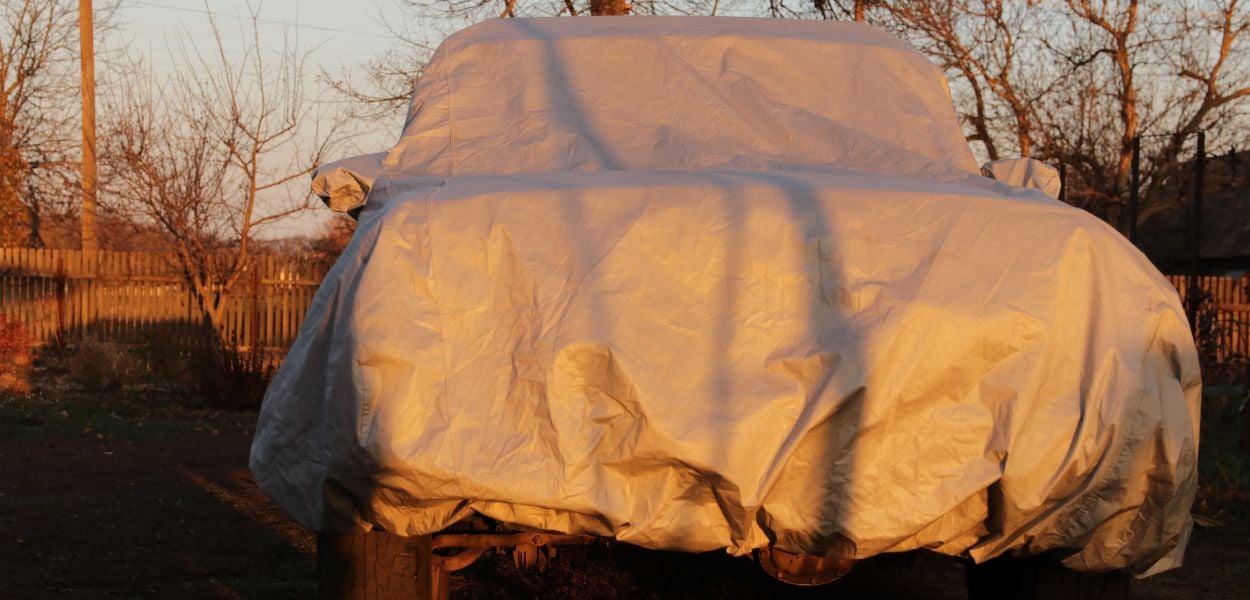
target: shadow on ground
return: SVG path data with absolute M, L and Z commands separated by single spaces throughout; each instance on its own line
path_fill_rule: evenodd
M 314 537 L 294 524 L 258 492 L 246 467 L 254 414 L 206 412 L 111 403 L 34 399 L 0 401 L 0 598 L 315 598 Z M 619 545 L 561 549 L 553 567 L 545 573 L 517 570 L 507 555 L 488 554 L 453 579 L 454 598 L 745 598 L 750 597 L 965 598 L 960 563 L 932 554 L 882 558 L 861 564 L 833 588 L 794 588 L 771 581 L 752 561 L 715 553 L 697 555 L 649 551 Z M 1221 526 L 1197 530 L 1184 568 L 1133 584 L 1134 598 L 1244 598 L 1244 565 L 1250 564 L 1250 520 L 1244 512 L 1221 514 Z

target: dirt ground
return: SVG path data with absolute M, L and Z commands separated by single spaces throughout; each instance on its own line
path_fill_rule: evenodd
M 38 398 L 0 401 L 0 598 L 306 598 L 316 596 L 314 537 L 292 523 L 257 490 L 246 466 L 254 414 L 201 412 L 95 400 L 64 401 Z M 837 588 L 799 589 L 772 583 L 752 562 L 717 553 L 702 555 L 654 552 L 620 546 L 562 549 L 553 568 L 544 574 L 516 570 L 507 556 L 489 554 L 453 579 L 453 598 L 722 598 L 799 596 L 889 598 L 965 598 L 960 563 L 931 554 L 907 559 L 889 557 L 860 564 Z M 1246 598 L 1246 565 L 1250 563 L 1250 521 L 1244 512 L 1219 510 L 1220 525 L 1197 529 L 1184 568 L 1132 584 L 1134 598 Z

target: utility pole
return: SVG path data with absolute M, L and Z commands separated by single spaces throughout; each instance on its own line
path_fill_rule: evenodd
M 80 218 L 81 230 L 81 247 L 85 254 L 99 251 L 96 222 L 97 189 L 95 95 L 93 21 L 92 0 L 79 0 L 79 13 L 83 143 L 82 148 L 82 202 Z

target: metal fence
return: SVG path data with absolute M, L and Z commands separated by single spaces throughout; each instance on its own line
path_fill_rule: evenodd
M 23 322 L 37 346 L 59 343 L 84 335 L 125 344 L 148 342 L 155 336 L 184 338 L 189 342 L 203 331 L 204 317 L 189 286 L 183 280 L 176 265 L 163 255 L 132 252 L 84 253 L 80 251 L 16 248 L 0 248 L 0 313 Z M 255 257 L 249 271 L 236 284 L 226 302 L 222 334 L 225 339 L 235 340 L 241 349 L 256 348 L 273 355 L 283 355 L 293 341 L 323 274 L 321 267 L 306 261 L 281 257 Z

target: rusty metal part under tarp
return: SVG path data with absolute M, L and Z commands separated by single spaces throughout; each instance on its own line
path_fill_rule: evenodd
M 848 540 L 835 544 L 823 555 L 790 552 L 771 546 L 759 549 L 756 553 L 756 559 L 767 573 L 777 579 L 786 583 L 802 586 L 816 586 L 830 583 L 844 576 L 852 569 L 856 560 L 849 557 L 854 556 L 854 544 Z
M 434 568 L 444 572 L 453 572 L 469 566 L 489 548 L 513 546 L 513 561 L 517 568 L 536 568 L 542 573 L 556 554 L 554 545 L 584 545 L 609 542 L 596 536 L 529 532 L 496 534 L 488 533 L 442 533 L 433 535 L 432 550 L 459 548 L 460 552 L 450 555 L 435 554 L 431 563 Z M 787 552 L 770 546 L 759 550 L 756 556 L 757 561 L 765 571 L 778 580 L 794 585 L 811 586 L 827 584 L 846 575 L 855 564 L 853 543 L 847 541 L 833 545 L 825 555 Z
M 318 565 L 319 597 L 325 600 L 389 600 L 394 599 L 447 600 L 450 589 L 450 573 L 465 568 L 491 548 L 513 547 L 514 561 L 521 567 L 544 568 L 555 554 L 553 545 L 592 544 L 607 541 L 593 536 L 534 532 L 441 532 L 430 535 L 407 537 L 376 530 L 338 536 L 318 535 Z
M 511 547 L 516 567 L 545 569 L 555 555 L 554 546 L 611 543 L 609 539 L 588 535 L 576 535 L 540 532 L 493 532 L 480 530 L 441 532 L 430 535 L 411 537 L 396 536 L 381 530 L 338 536 L 318 536 L 319 598 L 339 600 L 384 600 L 392 598 L 416 598 L 420 600 L 447 600 L 450 589 L 450 573 L 466 568 L 489 549 Z M 793 553 L 771 547 L 760 549 L 755 557 L 767 573 L 779 580 L 794 585 L 811 586 L 829 583 L 845 575 L 854 566 L 853 545 L 836 544 L 823 556 Z

